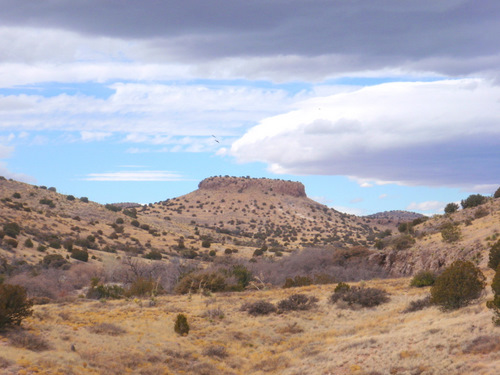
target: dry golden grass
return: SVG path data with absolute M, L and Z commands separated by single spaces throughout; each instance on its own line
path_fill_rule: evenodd
M 298 288 L 201 295 L 159 297 L 151 308 L 146 300 L 125 300 L 102 302 L 79 300 L 69 303 L 36 306 L 34 315 L 23 323 L 24 329 L 48 342 L 49 349 L 36 351 L 11 345 L 8 332 L 0 342 L 3 373 L 24 374 L 265 374 L 497 374 L 500 370 L 500 332 L 492 326 L 490 311 L 485 306 L 486 295 L 471 306 L 445 314 L 434 307 L 412 313 L 402 313 L 409 302 L 423 297 L 429 289 L 409 288 L 409 278 L 366 281 L 366 286 L 386 289 L 391 295 L 390 302 L 371 309 L 343 309 L 327 302 L 335 286 L 311 286 Z M 252 316 L 239 309 L 243 303 L 264 300 L 275 303 L 295 293 L 316 296 L 319 300 L 316 309 L 263 316 Z M 186 314 L 191 330 L 187 336 L 181 337 L 174 332 L 174 321 L 178 313 Z

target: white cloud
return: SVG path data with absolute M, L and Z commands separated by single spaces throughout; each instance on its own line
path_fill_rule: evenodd
M 421 211 L 433 213 L 440 213 L 444 211 L 444 207 L 445 207 L 447 203 L 442 202 L 438 201 L 425 201 L 427 202 L 422 202 L 418 203 L 414 202 L 410 203 L 406 208 L 407 210 L 414 211 Z
M 9 131 L 39 131 L 48 130 L 81 132 L 81 137 L 87 140 L 106 137 L 114 132 L 127 133 L 126 142 L 149 142 L 153 144 L 172 144 L 171 136 L 206 136 L 206 144 L 214 144 L 211 134 L 217 133 L 218 141 L 229 140 L 263 117 L 288 110 L 304 94 L 290 95 L 286 90 L 235 86 L 199 85 L 179 84 L 175 85 L 151 83 L 137 84 L 114 84 L 109 87 L 115 92 L 107 98 L 98 98 L 90 96 L 63 94 L 47 97 L 35 93 L 31 95 L 26 94 L 5 96 L 0 96 L 0 108 L 3 112 L 0 130 Z
M 10 156 L 14 150 L 14 147 L 0 144 L 0 159 L 4 159 L 10 157 Z
M 388 194 L 381 194 L 380 196 L 379 194 L 379 199 L 386 199 L 388 196 Z
M 80 132 L 82 141 L 88 142 L 93 141 L 101 141 L 112 136 L 112 133 L 108 132 L 94 132 L 82 131 L 81 134 Z
M 232 145 L 231 152 L 240 162 L 262 161 L 268 164 L 270 170 L 276 173 L 348 175 L 361 182 L 362 187 L 374 184 L 395 183 L 410 185 L 451 186 L 465 187 L 474 185 L 499 183 L 500 167 L 498 160 L 498 150 L 500 146 L 500 88 L 480 79 L 463 79 L 432 82 L 409 82 L 389 83 L 363 88 L 357 91 L 303 101 L 296 110 L 263 120 Z
M 360 197 L 356 198 L 355 198 L 349 201 L 349 203 L 353 204 L 363 202 L 364 200 L 364 198 Z
M 181 175 L 167 171 L 144 170 L 142 171 L 123 171 L 103 173 L 92 173 L 87 175 L 83 180 L 90 181 L 183 181 L 186 179 Z

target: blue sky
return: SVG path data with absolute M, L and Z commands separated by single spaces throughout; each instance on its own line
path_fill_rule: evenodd
M 0 160 L 0 175 L 35 184 L 55 187 L 62 193 L 84 196 L 101 203 L 129 201 L 149 203 L 189 193 L 207 176 L 224 175 L 278 178 L 303 182 L 309 197 L 342 211 L 362 215 L 399 208 L 429 214 L 440 213 L 447 203 L 459 201 L 472 193 L 492 194 L 500 184 L 500 147 L 499 27 L 500 4 L 460 0 L 407 2 L 393 1 L 356 2 L 309 0 L 235 2 L 231 1 L 128 2 L 81 0 L 52 2 L 0 1 Z

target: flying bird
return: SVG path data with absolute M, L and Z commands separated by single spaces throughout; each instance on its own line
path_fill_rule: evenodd
M 214 137 L 215 142 L 220 143 L 218 139 L 217 139 L 215 135 L 212 135 L 213 139 Z

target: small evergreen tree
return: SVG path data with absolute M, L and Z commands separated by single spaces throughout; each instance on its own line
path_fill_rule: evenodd
M 450 222 L 443 224 L 441 228 L 441 233 L 443 242 L 450 243 L 452 243 L 460 240 L 461 236 L 461 231 L 458 225 Z
M 17 285 L 4 284 L 0 284 L 0 329 L 9 326 L 16 325 L 20 325 L 23 319 L 31 315 L 32 313 L 32 302 L 27 299 L 25 288 Z
M 500 198 L 500 187 L 495 191 L 494 196 L 494 198 Z
M 491 286 L 494 293 L 494 297 L 493 300 L 487 302 L 487 307 L 493 310 L 494 315 L 493 319 L 494 325 L 500 326 L 500 266 L 499 264 L 497 270 L 496 268 L 496 273 L 492 281 L 492 285 Z
M 431 303 L 438 305 L 444 310 L 453 310 L 467 305 L 473 300 L 478 298 L 485 286 L 485 277 L 481 271 L 472 262 L 459 260 L 451 264 L 441 275 L 437 277 L 435 282 L 431 289 Z
M 480 194 L 474 194 L 469 196 L 466 200 L 462 200 L 461 203 L 462 208 L 464 208 L 464 209 L 478 206 L 486 202 L 486 197 Z
M 456 203 L 449 203 L 445 206 L 444 210 L 445 214 L 450 214 L 455 212 L 458 211 L 459 207 L 460 206 Z
M 175 322 L 174 329 L 176 333 L 182 336 L 186 336 L 189 332 L 190 328 L 188 323 L 187 321 L 187 317 L 183 314 L 178 314 Z
M 433 271 L 423 270 L 414 275 L 414 276 L 411 281 L 410 285 L 416 287 L 421 287 L 432 286 L 436 280 L 436 276 Z
M 491 269 L 495 270 L 497 269 L 500 262 L 500 241 L 499 239 L 496 243 L 491 246 L 489 254 L 489 258 L 488 267 L 493 268 Z

